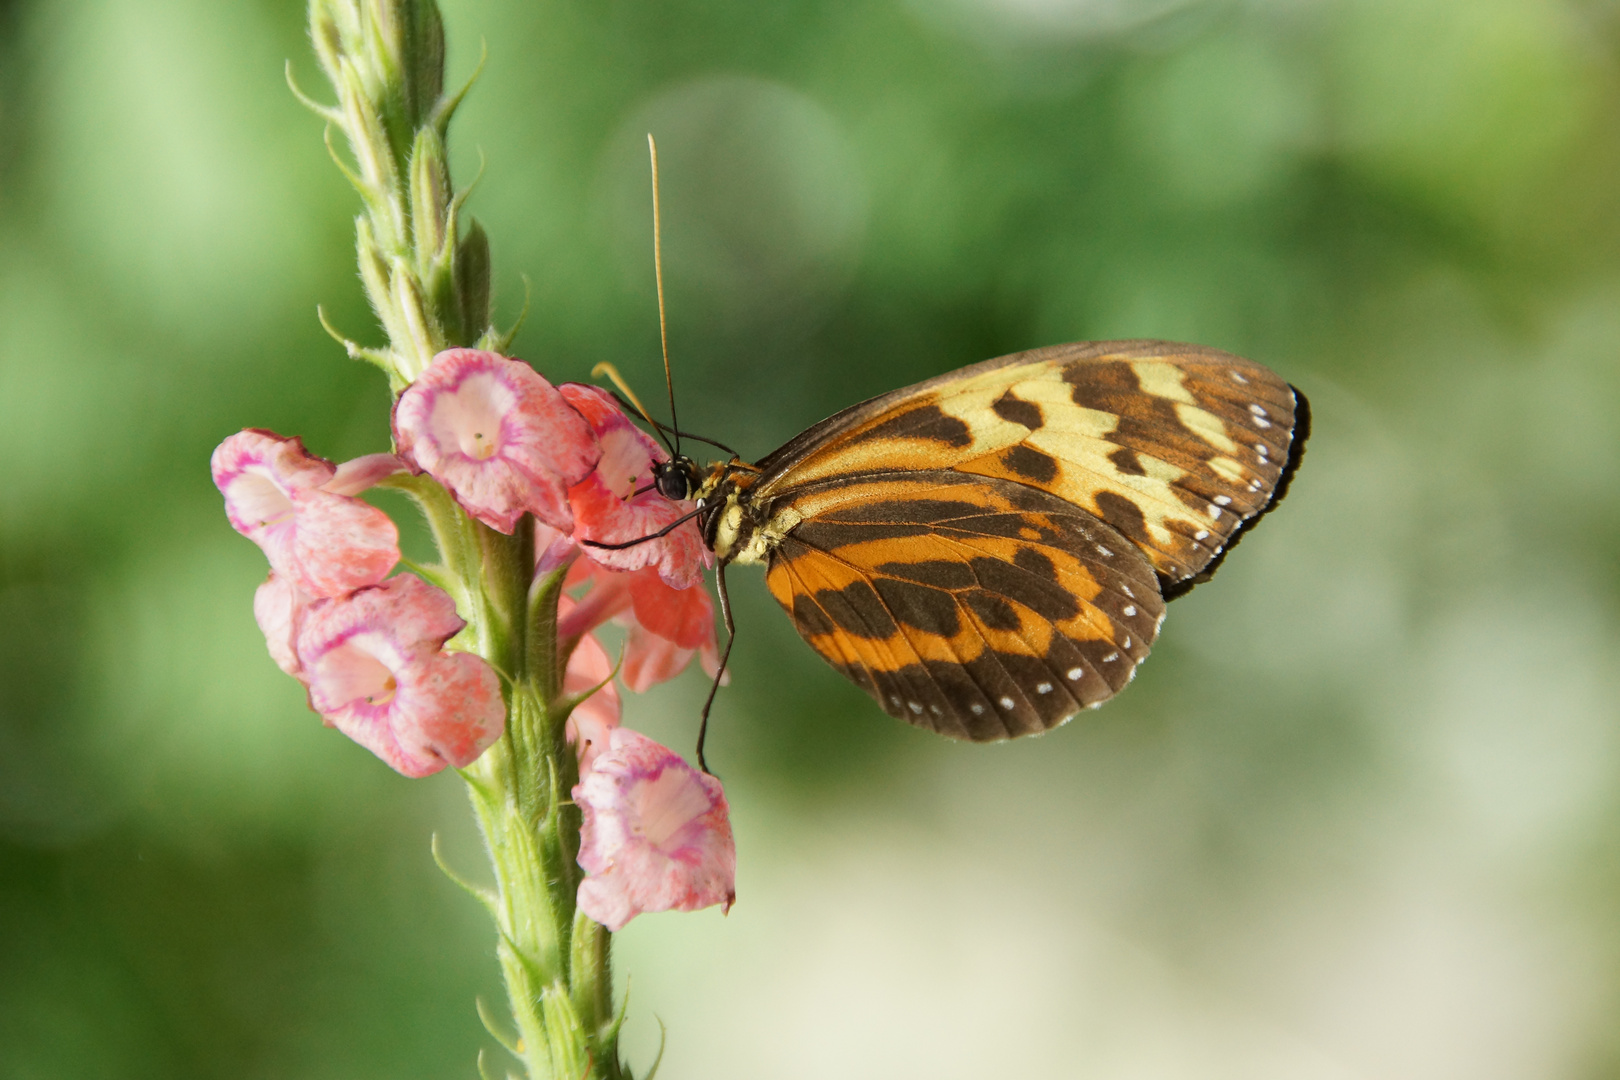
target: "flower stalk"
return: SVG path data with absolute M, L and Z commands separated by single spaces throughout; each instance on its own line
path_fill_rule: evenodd
M 462 94 L 443 94 L 443 31 L 433 0 L 310 0 L 310 33 L 339 104 L 326 107 L 292 90 L 328 123 L 327 144 L 365 207 L 355 221 L 360 275 L 388 343 L 366 348 L 329 329 L 351 355 L 382 368 L 393 392 L 392 450 L 337 464 L 311 453 L 300 438 L 249 427 L 221 441 L 209 463 L 231 526 L 260 547 L 271 567 L 252 604 L 272 661 L 305 688 L 312 711 L 406 777 L 460 769 L 494 869 L 494 891 L 468 884 L 438 863 L 491 912 L 511 1010 L 511 1025 L 478 1006 L 487 1028 L 535 1080 L 618 1080 L 629 1075 L 617 1053 L 624 1008 L 613 1009 L 610 935 L 640 913 L 732 905 L 736 853 L 721 785 L 651 739 L 620 726 L 620 684 L 633 692 L 678 675 L 696 658 L 714 675 L 719 663 L 712 603 L 701 582 L 711 556 L 691 520 L 692 503 L 665 497 L 655 480 L 668 455 L 599 387 L 550 382 L 524 361 L 500 355 L 511 335 L 489 326 L 489 242 L 475 220 L 463 221 L 445 150 L 448 123 Z M 428 520 L 440 561 L 423 565 L 402 558 L 395 522 L 359 495 L 379 485 L 406 493 Z M 594 631 L 610 618 L 628 628 L 620 662 L 611 661 Z M 347 157 L 332 144 L 334 130 L 348 141 Z
M 429 474 L 402 474 L 382 481 L 411 495 L 428 520 L 443 562 L 421 570 L 451 595 L 467 625 L 446 647 L 476 653 L 501 676 L 507 722 L 502 736 L 462 772 L 494 868 L 495 890 L 485 898 L 498 928 L 497 950 L 518 1037 L 514 1044 L 491 1024 L 492 1033 L 522 1058 L 530 1080 L 617 1079 L 627 1075 L 616 1049 L 620 1020 L 611 1006 L 610 933 L 576 909 L 581 814 L 567 795 L 578 780 L 578 763 L 564 732 L 572 702 L 561 691 L 568 655 L 557 647 L 557 618 L 567 566 L 537 577 L 533 519 L 525 516 L 505 533 L 469 515 L 461 502 Z M 387 346 L 371 349 L 339 336 L 351 356 L 373 362 L 385 372 L 396 397 L 418 380 L 441 351 L 457 346 L 501 349 L 507 342 L 490 324 L 489 240 L 477 222 L 463 217 L 446 154 L 447 127 L 465 90 L 445 95 L 443 25 L 433 0 L 310 0 L 310 36 L 338 103 L 322 106 L 294 90 L 315 111 L 348 142 L 348 160 L 333 147 L 333 157 L 361 196 L 363 211 L 356 219 L 357 257 L 367 297 L 388 337 Z

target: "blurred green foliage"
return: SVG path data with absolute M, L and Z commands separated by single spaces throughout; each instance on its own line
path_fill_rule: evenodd
M 1620 939 L 1620 378 L 1620 8 L 1609 0 L 708 0 L 445 0 L 453 80 L 489 61 L 452 134 L 452 157 L 493 240 L 502 319 L 533 306 L 514 350 L 560 381 L 612 359 L 656 399 L 659 372 L 643 133 L 660 136 L 672 344 L 683 424 L 759 455 L 843 404 L 985 357 L 1056 341 L 1138 335 L 1202 341 L 1268 362 L 1312 396 L 1318 427 L 1293 495 L 1210 584 L 1174 606 L 1154 658 L 1123 698 L 1052 736 L 1003 747 L 959 747 L 897 725 L 816 661 L 747 573 L 734 575 L 742 636 L 709 744 L 734 803 L 741 863 L 735 912 L 639 919 L 618 941 L 632 990 L 628 1052 L 645 1069 L 670 1023 L 663 1077 L 1603 1077 L 1619 1073 Z M 319 330 L 316 303 L 350 336 L 375 340 L 352 265 L 353 198 L 281 77 L 286 56 L 306 87 L 319 86 L 294 0 L 14 0 L 0 5 L 0 767 L 0 1078 L 470 1076 L 482 1036 L 471 1002 L 499 996 L 488 923 L 429 861 L 430 832 L 473 874 L 481 859 L 455 777 L 408 782 L 321 725 L 266 656 L 249 608 L 264 562 L 225 522 L 205 462 L 222 436 L 250 424 L 296 434 L 335 460 L 386 447 L 386 387 Z M 695 677 L 628 703 L 627 721 L 678 747 L 690 745 L 701 687 Z

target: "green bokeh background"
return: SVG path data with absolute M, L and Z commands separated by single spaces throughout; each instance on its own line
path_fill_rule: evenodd
M 452 131 L 452 160 L 493 240 L 502 321 L 533 305 L 514 350 L 560 381 L 612 359 L 653 398 L 659 377 L 643 132 L 660 135 L 672 345 L 684 424 L 759 455 L 843 404 L 989 356 L 1058 341 L 1143 335 L 1205 342 L 1267 362 L 1311 395 L 1317 430 L 1291 497 L 1209 584 L 1173 606 L 1153 659 L 1122 699 L 1041 740 L 965 748 L 898 725 L 812 657 L 748 570 L 732 575 L 742 634 L 709 744 L 732 801 L 740 858 L 735 910 L 639 918 L 617 941 L 631 996 L 626 1052 L 644 1070 L 669 1026 L 663 1078 L 1076 1076 L 1101 1080 L 1537 1080 L 1620 1076 L 1620 571 L 1620 7 L 1610 0 L 445 0 L 453 81 L 471 74 L 483 38 L 489 65 Z M 473 998 L 500 999 L 491 927 L 429 860 L 430 833 L 475 877 L 483 862 L 456 777 L 407 782 L 319 723 L 266 655 L 249 607 L 264 559 L 227 526 L 205 465 L 215 443 L 245 425 L 298 434 L 333 459 L 386 448 L 386 387 L 320 331 L 315 304 L 354 338 L 377 340 L 352 264 L 354 200 L 282 79 L 285 57 L 308 89 L 321 88 L 293 0 L 11 0 L 0 7 L 0 1077 L 472 1077 L 482 1035 Z M 703 686 L 695 674 L 627 704 L 627 722 L 687 748 Z

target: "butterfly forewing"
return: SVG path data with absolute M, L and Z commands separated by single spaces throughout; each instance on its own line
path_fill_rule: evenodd
M 798 486 L 777 498 L 776 509 L 789 508 L 803 519 L 771 554 L 767 583 L 808 643 L 893 715 L 953 737 L 986 740 L 1042 731 L 1113 695 L 1127 683 L 1155 636 L 1164 611 L 1154 570 L 1118 532 L 1059 497 L 1010 481 L 940 470 L 877 473 Z
M 1294 438 L 1296 411 L 1303 404 L 1289 385 L 1259 364 L 1217 350 L 1162 342 L 1132 341 L 1056 346 L 987 361 L 853 407 L 817 425 L 761 462 L 760 498 L 786 494 L 804 486 L 879 472 L 944 469 L 996 478 L 1049 493 L 1105 522 L 1131 541 L 1171 587 L 1207 570 L 1247 521 L 1266 510 L 1297 454 Z

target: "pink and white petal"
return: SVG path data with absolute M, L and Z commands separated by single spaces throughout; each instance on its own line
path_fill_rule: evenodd
M 442 457 L 428 471 L 448 489 L 469 514 L 500 532 L 510 535 L 524 512 L 533 513 L 538 520 L 566 531 L 573 527 L 573 518 L 567 495 L 568 489 L 554 474 L 526 468 L 508 458 L 495 458 L 485 461 L 475 461 L 460 455 Z
M 535 532 L 536 576 L 544 576 L 561 567 L 569 566 L 572 577 L 572 565 L 580 553 L 578 545 L 565 533 L 537 520 L 534 525 Z
M 442 351 L 396 403 L 394 424 L 399 450 L 450 489 L 466 510 L 492 527 L 509 534 L 524 511 L 566 532 L 573 524 L 565 489 L 587 476 L 601 454 L 590 426 L 555 388 L 525 363 L 471 348 Z
M 556 389 L 598 434 L 620 426 L 633 427 L 632 423 L 611 393 L 602 388 L 588 384 L 565 382 L 557 385 Z
M 581 559 L 571 568 L 566 584 L 571 586 L 575 584 L 576 575 L 582 580 L 591 582 L 591 587 L 579 600 L 559 609 L 558 635 L 562 639 L 589 632 L 612 618 L 630 609 L 632 602 L 629 575 L 615 573 L 594 566 L 589 559 Z M 584 573 L 579 573 L 582 567 L 587 568 Z
M 293 544 L 298 585 L 315 596 L 335 596 L 383 581 L 400 559 L 397 528 L 386 513 L 356 498 L 315 490 L 294 490 L 289 498 L 297 518 Z
M 448 594 L 407 574 L 380 585 L 312 604 L 300 622 L 297 637 L 297 656 L 308 688 L 310 704 L 323 718 L 407 776 L 425 776 L 450 764 L 463 765 L 474 759 L 503 730 L 505 715 L 498 676 L 483 660 L 470 654 L 438 652 L 438 646 L 463 625 Z
M 574 538 L 601 544 L 618 544 L 654 536 L 692 511 L 695 504 L 671 501 L 652 491 L 627 499 L 604 482 L 597 473 L 568 490 L 575 523 Z M 591 558 L 603 566 L 620 571 L 634 571 L 651 566 L 676 587 L 688 586 L 701 578 L 708 552 L 694 519 L 674 528 L 669 534 L 620 549 L 585 546 Z
M 364 669 L 368 658 L 380 669 L 386 666 L 375 657 L 367 658 L 356 652 L 342 661 L 355 670 L 349 690 L 371 690 L 321 712 L 329 724 L 372 752 L 403 775 L 414 778 L 432 775 L 450 764 L 460 767 L 473 762 L 504 730 L 505 710 L 498 677 L 481 658 L 465 653 L 442 653 L 406 663 L 396 671 L 367 673 Z
M 421 765 L 437 760 L 435 771 L 446 763 L 461 769 L 472 762 L 503 733 L 506 715 L 499 677 L 482 658 L 463 652 L 442 652 L 407 667 L 400 680 L 400 708 L 392 729 L 398 745 Z
M 696 771 L 668 749 L 631 729 L 617 728 L 610 734 L 608 747 L 572 792 L 584 818 L 578 861 L 588 874 L 578 890 L 580 910 L 615 931 L 640 912 L 697 909 L 722 903 L 728 910 L 735 897 L 735 850 L 728 808 L 719 780 Z
M 270 656 L 283 671 L 296 678 L 303 679 L 302 667 L 297 657 L 296 644 L 298 624 L 310 600 L 286 579 L 271 571 L 265 582 L 256 589 L 253 607 L 255 619 L 265 638 Z
M 607 653 L 592 635 L 585 634 L 569 659 L 563 685 L 563 692 L 571 697 L 601 687 L 573 709 L 567 722 L 566 735 L 569 742 L 577 748 L 581 776 L 590 769 L 596 757 L 606 745 L 609 733 L 620 724 L 621 706 L 618 690 L 611 681 L 614 666 Z
M 437 651 L 442 644 L 466 625 L 456 613 L 454 600 L 444 591 L 410 574 L 400 574 L 380 584 L 311 606 L 300 625 L 297 647 L 300 661 L 307 670 L 312 668 L 312 658 L 323 654 L 357 633 L 374 633 L 389 644 L 399 657 L 399 663 Z
M 363 456 L 344 462 L 337 466 L 335 474 L 322 488 L 333 494 L 354 496 L 368 490 L 387 477 L 411 470 L 404 459 L 395 454 L 380 453 Z
M 636 621 L 651 632 L 665 638 L 686 649 L 696 649 L 715 640 L 714 606 L 707 589 L 700 584 L 684 587 L 673 587 L 650 569 L 631 576 L 630 588 Z
M 695 654 L 696 649 L 683 649 L 667 639 L 655 635 L 638 625 L 632 625 L 627 634 L 620 677 L 627 689 L 640 694 L 655 685 L 669 680 L 683 672 Z
M 318 487 L 330 480 L 337 471 L 331 462 L 309 453 L 299 437 L 284 437 L 265 429 L 249 428 L 228 437 L 215 449 L 211 457 L 211 472 L 217 487 L 224 493 L 227 485 L 246 472 L 252 470 L 283 492 L 296 488 Z M 238 530 L 246 531 L 261 515 L 249 507 Z M 227 510 L 236 526 L 237 520 L 227 494 Z
M 669 459 L 658 443 L 635 426 L 606 391 L 596 387 L 566 383 L 558 389 L 591 424 L 603 452 L 594 472 L 571 489 L 569 495 L 575 519 L 574 539 L 614 545 L 654 535 L 692 511 L 696 504 L 669 500 L 651 488 L 654 464 Z M 690 528 L 682 525 L 664 537 L 621 549 L 587 548 L 592 558 L 605 567 L 632 572 L 653 564 L 673 585 L 684 586 L 698 580 L 708 553 L 694 521 Z

